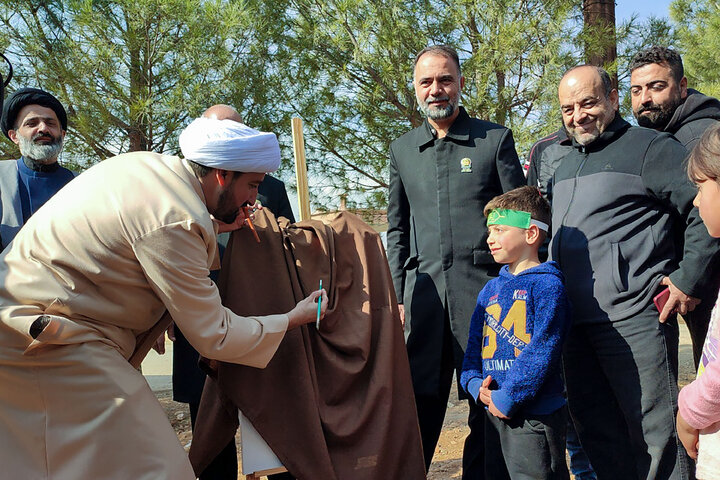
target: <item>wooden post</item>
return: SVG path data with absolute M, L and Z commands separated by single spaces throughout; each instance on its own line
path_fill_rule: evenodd
M 293 145 L 297 185 L 297 192 L 299 205 L 300 221 L 310 219 L 310 207 L 306 160 L 302 126 L 302 119 L 295 117 L 291 119 Z

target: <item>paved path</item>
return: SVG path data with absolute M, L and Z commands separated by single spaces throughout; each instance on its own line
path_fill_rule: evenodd
M 173 343 L 166 340 L 166 351 L 164 355 L 160 355 L 152 349 L 142 363 L 142 371 L 152 390 L 156 392 L 169 390 L 172 389 L 172 365 Z

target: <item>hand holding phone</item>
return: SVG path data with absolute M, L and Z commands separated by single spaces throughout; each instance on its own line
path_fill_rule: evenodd
M 668 300 L 670 295 L 670 291 L 668 287 L 667 287 L 658 294 L 653 298 L 653 301 L 658 311 L 658 312 L 662 312 L 663 309 Z

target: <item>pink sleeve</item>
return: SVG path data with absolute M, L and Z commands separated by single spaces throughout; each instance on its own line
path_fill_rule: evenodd
M 705 370 L 700 377 L 682 389 L 679 395 L 679 410 L 682 416 L 689 425 L 694 428 L 700 430 L 720 421 L 720 358 L 709 362 Z

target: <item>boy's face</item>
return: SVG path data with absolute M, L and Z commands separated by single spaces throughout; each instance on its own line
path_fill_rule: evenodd
M 720 238 L 720 210 L 717 205 L 720 204 L 720 186 L 717 181 L 708 178 L 704 178 L 697 181 L 698 192 L 692 204 L 696 206 L 710 236 L 716 238 Z
M 502 264 L 512 264 L 528 256 L 531 252 L 533 247 L 528 241 L 528 230 L 517 227 L 502 225 L 490 225 L 488 228 L 489 234 L 487 242 L 490 248 L 491 254 L 496 262 Z

